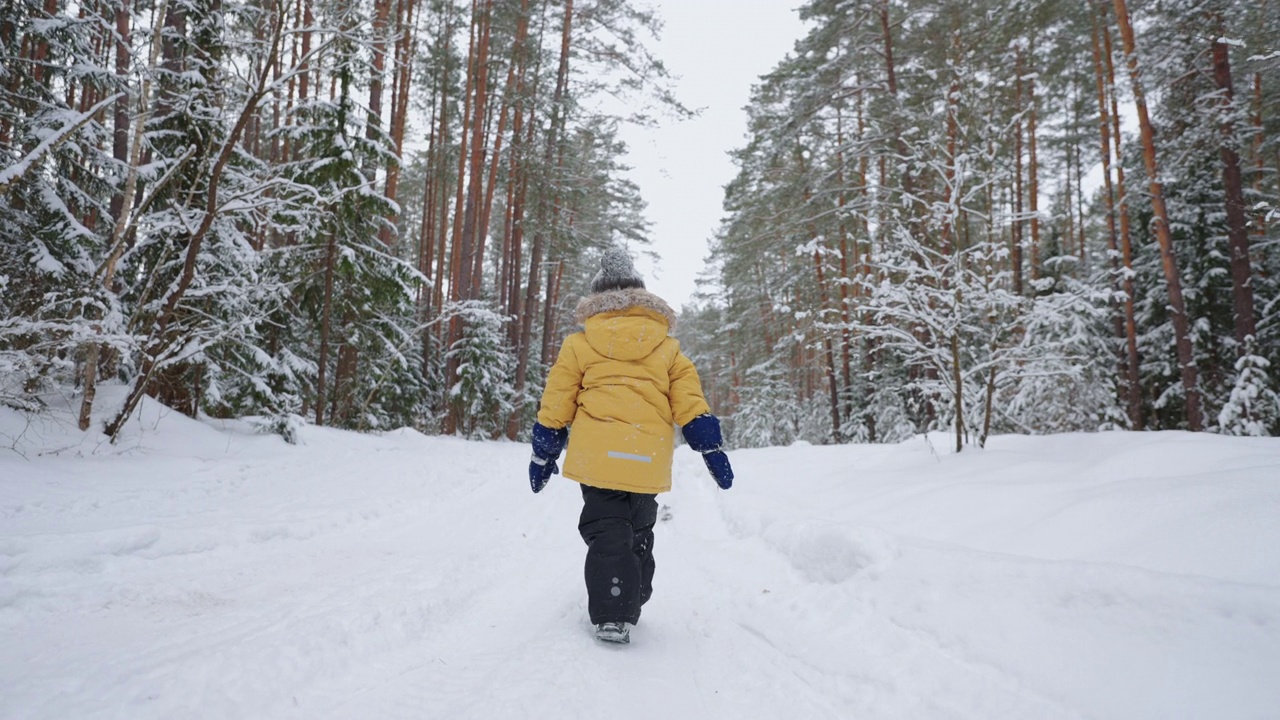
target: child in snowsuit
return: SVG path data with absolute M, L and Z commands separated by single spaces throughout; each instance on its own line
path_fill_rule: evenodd
M 563 476 L 580 483 L 584 501 L 578 529 L 588 548 L 585 565 L 590 617 L 599 640 L 628 643 L 631 627 L 638 622 L 642 605 L 649 599 L 655 566 L 652 553 L 657 507 L 656 494 L 670 490 L 675 425 L 680 426 L 688 446 L 702 454 L 706 466 L 721 489 L 729 489 L 734 475 L 722 447 L 720 425 L 706 403 L 695 367 L 668 332 L 675 323 L 675 312 L 660 298 L 648 292 L 625 250 L 607 249 L 588 295 L 578 303 L 575 316 L 585 329 L 567 337 L 549 374 L 532 434 L 533 455 L 529 468 L 532 491 L 538 493 L 558 467 L 556 461 L 568 440 Z

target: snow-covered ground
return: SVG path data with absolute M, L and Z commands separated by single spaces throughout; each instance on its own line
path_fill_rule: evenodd
M 657 530 L 655 594 L 629 647 L 602 646 L 588 632 L 576 520 L 580 500 L 575 484 L 559 477 L 538 497 L 527 490 L 527 446 L 426 437 L 408 430 L 372 437 L 306 426 L 299 446 L 253 432 L 247 423 L 195 422 L 148 402 L 118 447 L 76 432 L 63 414 L 32 422 L 0 410 L 0 719 L 480 718 L 749 719 L 806 718 L 1280 718 L 1280 441 L 1172 433 L 996 437 L 986 449 L 950 454 L 946 438 L 919 438 L 896 446 L 794 447 L 733 452 L 737 486 L 722 493 L 687 448 L 677 450 L 674 491 L 659 498 L 668 509 Z

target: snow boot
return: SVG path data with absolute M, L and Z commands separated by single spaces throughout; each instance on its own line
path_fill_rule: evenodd
M 630 632 L 631 626 L 629 623 L 617 622 L 606 622 L 595 625 L 595 630 L 596 638 L 601 641 L 611 643 L 622 644 L 626 644 L 630 642 Z

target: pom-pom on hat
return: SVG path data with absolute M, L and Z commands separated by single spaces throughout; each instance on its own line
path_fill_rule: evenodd
M 612 247 L 605 250 L 601 257 L 601 268 L 591 281 L 591 293 L 599 293 L 615 290 L 638 288 L 645 289 L 645 283 L 634 267 L 631 257 L 624 249 Z

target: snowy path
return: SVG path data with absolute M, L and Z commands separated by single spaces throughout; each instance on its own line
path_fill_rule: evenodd
M 58 427 L 27 434 L 28 460 L 0 449 L 0 718 L 791 718 L 1275 718 L 1280 691 L 1280 443 L 1168 434 L 1000 438 L 987 452 L 938 457 L 923 440 L 896 447 L 788 448 L 735 453 L 739 487 L 722 494 L 686 448 L 677 452 L 676 491 L 660 498 L 671 514 L 657 529 L 655 594 L 629 647 L 599 646 L 587 632 L 575 485 L 557 476 L 544 494 L 532 496 L 523 480 L 526 446 L 426 438 L 408 431 L 372 437 L 308 428 L 303 447 L 168 417 L 134 437 L 130 451 L 87 456 L 88 445 L 40 458 L 29 447 L 70 445 Z

